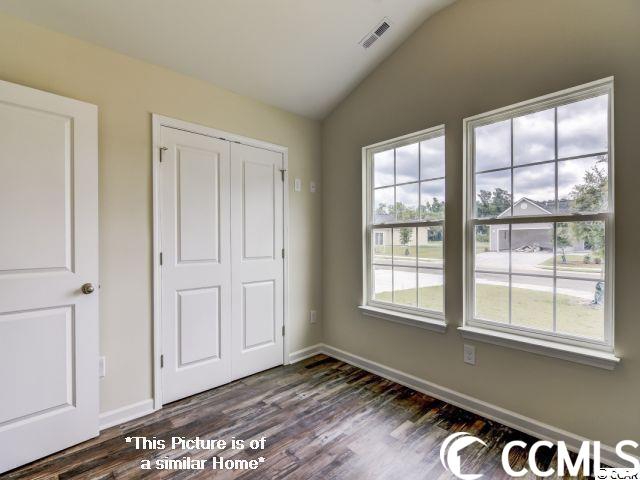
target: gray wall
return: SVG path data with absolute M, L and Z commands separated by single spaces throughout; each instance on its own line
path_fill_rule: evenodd
M 561 428 L 612 444 L 620 439 L 637 438 L 640 430 L 640 363 L 637 279 L 640 269 L 640 218 L 636 212 L 640 171 L 637 141 L 640 124 L 640 0 L 461 0 L 432 17 L 358 87 L 323 123 L 323 272 L 324 338 L 328 344 Z M 612 75 L 615 79 L 616 227 L 616 346 L 623 363 L 613 372 L 496 346 L 477 344 L 477 366 L 463 365 L 462 352 L 463 342 L 455 327 L 462 324 L 462 118 Z M 446 127 L 446 205 L 446 316 L 450 326 L 444 335 L 360 315 L 356 307 L 361 301 L 361 146 L 444 123 Z

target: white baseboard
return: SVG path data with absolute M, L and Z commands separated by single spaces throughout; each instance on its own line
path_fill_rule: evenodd
M 292 364 L 322 353 L 393 381 L 486 418 L 523 432 L 539 439 L 554 441 L 564 441 L 569 449 L 577 452 L 582 442 L 588 439 L 470 396 L 436 384 L 382 364 L 325 344 L 317 344 L 312 346 L 290 353 L 288 362 Z M 100 430 L 144 416 L 154 411 L 153 399 L 149 399 L 100 414 Z M 602 444 L 601 451 L 602 462 L 612 466 L 625 466 L 620 463 L 613 447 Z
M 320 352 L 398 383 L 481 416 L 495 421 L 530 435 L 536 438 L 552 441 L 564 441 L 569 449 L 577 452 L 582 442 L 588 439 L 522 415 L 422 379 L 412 375 L 364 358 L 325 344 L 323 344 Z M 613 466 L 623 466 L 615 453 L 615 449 L 611 446 L 601 445 L 601 459 L 603 463 Z
M 148 399 L 142 401 L 102 413 L 99 416 L 99 425 L 100 431 L 116 425 L 141 417 L 154 412 L 154 404 L 153 399 Z
M 320 343 L 294 352 L 289 353 L 289 363 L 291 364 L 296 363 L 303 360 L 323 352 L 324 345 Z

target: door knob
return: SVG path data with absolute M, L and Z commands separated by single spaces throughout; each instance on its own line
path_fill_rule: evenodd
M 93 293 L 95 289 L 92 283 L 86 283 L 82 285 L 81 290 L 83 294 L 89 294 Z

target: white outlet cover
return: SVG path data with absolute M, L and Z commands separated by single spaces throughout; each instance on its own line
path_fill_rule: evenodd
M 301 179 L 297 178 L 294 181 L 294 191 L 296 192 L 300 192 L 301 190 L 302 184 Z
M 311 193 L 315 193 L 317 188 L 316 182 L 312 181 L 310 183 L 310 191 Z
M 476 347 L 472 345 L 469 345 L 465 344 L 464 347 L 464 353 L 463 358 L 465 363 L 472 365 L 476 365 Z
M 311 310 L 310 313 L 310 323 L 313 324 L 317 323 L 317 313 L 315 310 Z

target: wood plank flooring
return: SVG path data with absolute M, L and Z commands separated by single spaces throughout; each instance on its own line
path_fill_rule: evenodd
M 465 448 L 463 472 L 484 473 L 486 479 L 507 478 L 500 465 L 501 449 L 508 440 L 521 439 L 531 445 L 536 439 L 330 357 L 319 355 L 294 365 L 279 367 L 167 405 L 156 413 L 103 431 L 99 437 L 3 475 L 2 479 L 114 479 L 161 478 L 270 479 L 426 479 L 433 480 L 454 478 L 440 464 L 439 450 L 443 440 L 452 433 L 464 431 L 483 439 L 489 446 Z M 172 451 L 137 450 L 123 439 L 130 436 L 144 436 L 167 440 L 174 436 L 249 440 L 267 436 L 266 450 Z M 185 456 L 208 460 L 205 471 L 158 470 L 144 471 L 140 469 L 140 460 L 161 458 L 167 454 L 176 459 Z M 255 470 L 211 470 L 211 459 L 215 454 L 227 459 L 267 459 Z M 538 457 L 541 469 L 555 464 L 555 451 L 547 451 L 547 458 Z M 525 454 L 514 450 L 511 460 L 513 467 L 524 466 Z

